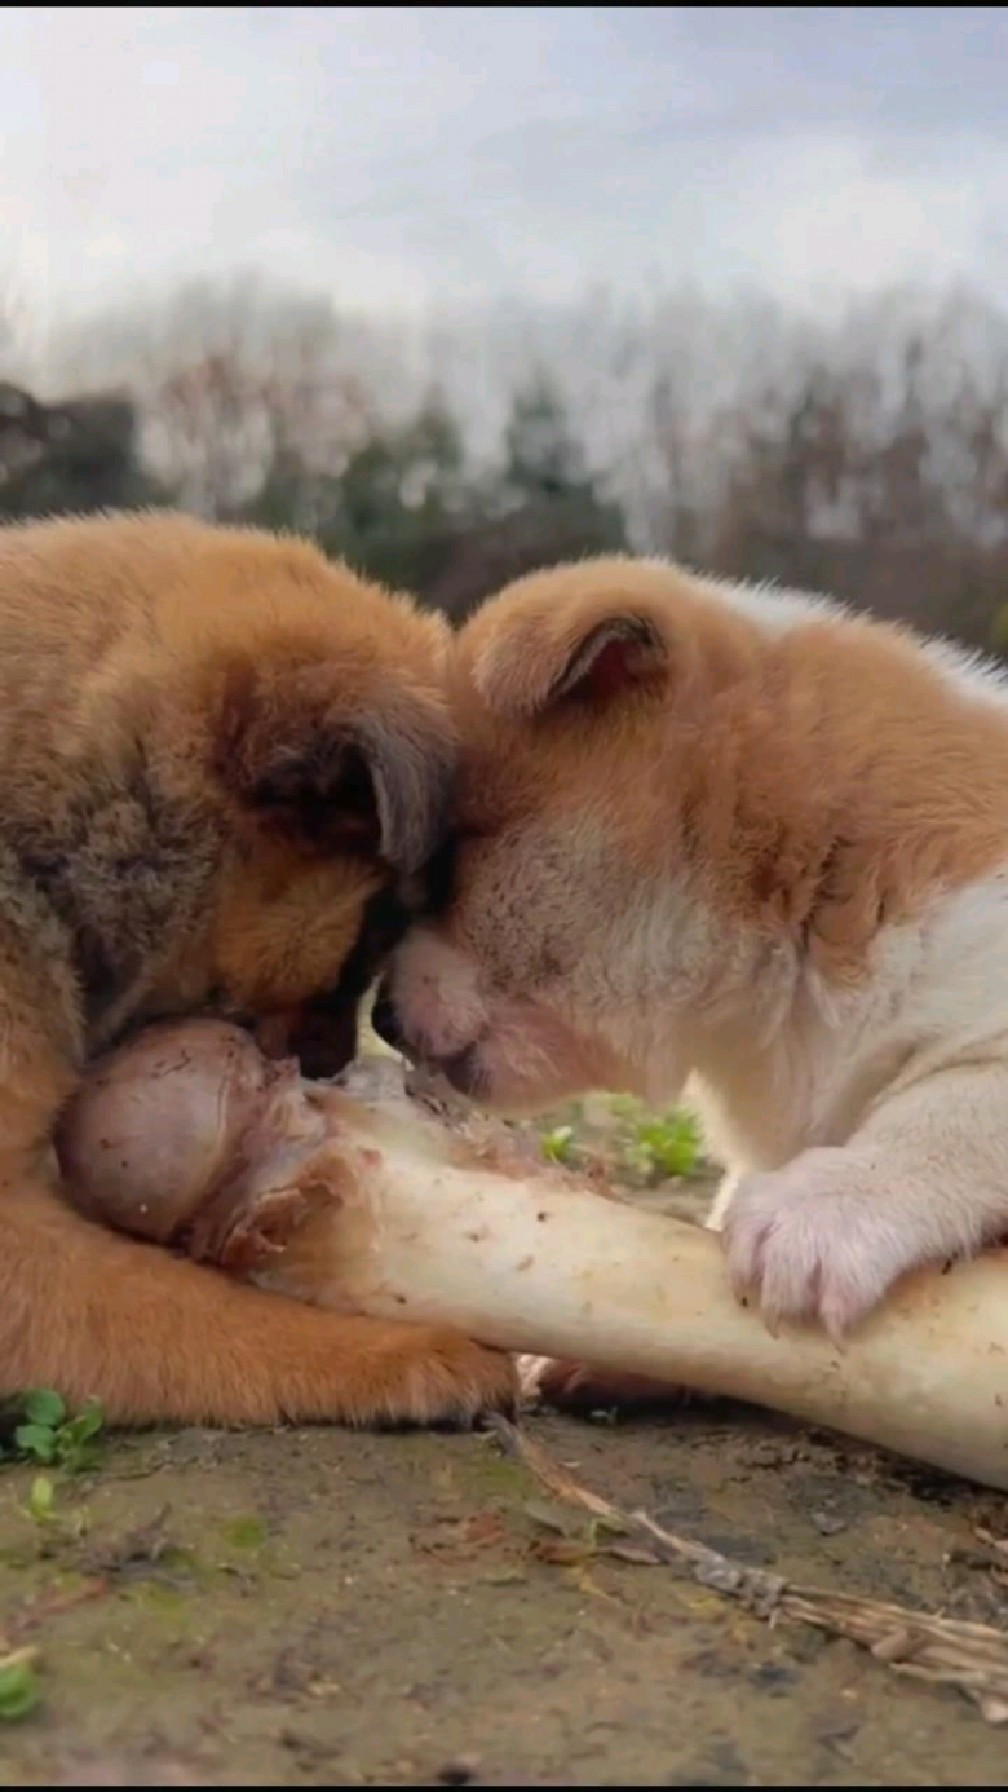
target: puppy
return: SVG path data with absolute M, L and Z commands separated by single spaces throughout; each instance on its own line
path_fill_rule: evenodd
M 440 862 L 443 913 L 415 929 L 396 953 L 376 1010 L 376 1024 L 409 1053 L 435 1061 L 457 1086 L 499 1109 L 531 1108 L 597 1085 L 667 1103 L 688 1087 L 729 1178 L 715 1208 L 735 1289 L 759 1302 L 768 1321 L 816 1318 L 838 1337 L 863 1318 L 904 1270 L 960 1255 L 1008 1231 L 1008 689 L 1000 674 L 951 649 L 805 596 L 726 586 L 663 564 L 606 558 L 527 577 L 484 606 L 461 632 L 451 680 L 464 739 L 453 846 Z
M 54 1385 L 73 1401 L 95 1394 L 112 1420 L 247 1422 L 466 1418 L 511 1396 L 510 1363 L 449 1332 L 327 1314 L 235 1284 L 209 1270 L 106 1232 L 74 1214 L 59 1195 L 50 1144 L 54 1123 L 91 1054 L 154 1017 L 201 1011 L 257 1020 L 279 1046 L 304 1034 L 308 1069 L 333 1069 L 353 1052 L 353 1007 L 397 925 L 398 897 L 438 841 L 454 757 L 454 730 L 444 692 L 445 625 L 332 565 L 307 544 L 168 515 L 13 526 L 0 531 L 0 1392 Z

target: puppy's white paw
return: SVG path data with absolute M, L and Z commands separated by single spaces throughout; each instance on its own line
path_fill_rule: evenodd
M 912 1215 L 899 1200 L 894 1204 L 874 1165 L 850 1148 L 820 1148 L 806 1151 L 780 1171 L 745 1176 L 737 1186 L 722 1225 L 732 1285 L 738 1295 L 755 1295 L 770 1328 L 782 1319 L 817 1318 L 837 1340 L 875 1306 L 894 1279 L 923 1258 Z

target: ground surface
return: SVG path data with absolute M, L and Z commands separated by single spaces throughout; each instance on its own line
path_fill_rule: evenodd
M 592 1547 L 580 1519 L 563 1538 L 541 1490 L 490 1436 L 356 1435 L 324 1429 L 243 1436 L 196 1431 L 110 1440 L 95 1472 L 57 1486 L 55 1519 L 41 1523 L 25 1510 L 34 1471 L 12 1466 L 0 1471 L 0 1634 L 6 1646 L 39 1645 L 40 1708 L 23 1722 L 0 1725 L 0 1784 L 766 1784 L 1003 1785 L 1008 1777 L 1008 1729 L 987 1726 L 961 1695 L 902 1679 L 849 1643 L 791 1625 L 774 1627 L 668 1569 L 614 1558 Z M 736 1407 L 701 1405 L 621 1422 L 533 1417 L 530 1432 L 606 1497 L 659 1514 L 669 1528 L 797 1580 L 1008 1625 L 1008 1571 L 975 1531 L 1008 1534 L 1008 1501 Z M 699 1205 L 693 1186 L 669 1185 L 649 1197 L 686 1212 Z

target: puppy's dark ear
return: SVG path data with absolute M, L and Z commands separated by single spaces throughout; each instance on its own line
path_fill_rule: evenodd
M 656 681 L 667 669 L 668 645 L 657 623 L 643 614 L 589 611 L 579 607 L 557 612 L 540 611 L 508 617 L 502 606 L 499 622 L 491 616 L 492 604 L 485 619 L 491 624 L 473 659 L 476 686 L 492 709 L 514 718 L 535 716 L 566 700 L 605 704 L 646 683 Z
M 320 665 L 278 673 L 239 666 L 228 671 L 214 735 L 214 764 L 221 783 L 251 818 L 319 853 L 353 852 L 379 859 L 401 874 L 411 874 L 422 865 L 441 839 L 454 769 L 454 742 L 446 719 L 433 704 L 392 692 L 383 707 L 350 709 L 334 687 L 335 673 Z

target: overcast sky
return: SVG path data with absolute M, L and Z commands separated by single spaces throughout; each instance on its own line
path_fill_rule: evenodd
M 980 8 L 292 8 L 6 8 L 0 16 L 0 255 L 45 312 L 79 309 L 170 280 L 249 268 L 332 293 L 337 302 L 391 307 L 519 292 L 562 299 L 598 282 L 631 290 L 650 278 L 694 278 L 713 289 L 756 284 L 798 304 L 911 276 L 941 285 L 965 276 L 995 296 L 1008 294 L 1008 9 Z

